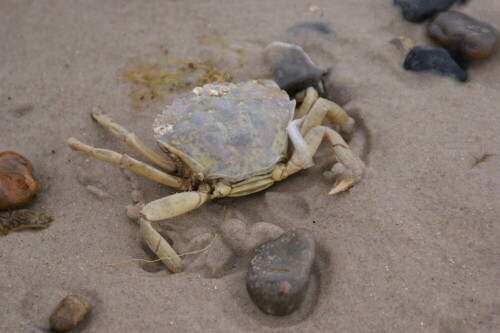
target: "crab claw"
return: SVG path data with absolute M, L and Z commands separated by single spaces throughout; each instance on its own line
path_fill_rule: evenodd
M 356 159 L 356 163 L 352 167 L 351 169 L 346 168 L 342 163 L 337 163 L 333 166 L 332 170 L 333 174 L 337 177 L 337 180 L 328 194 L 333 195 L 347 190 L 354 186 L 358 182 L 360 181 L 362 175 L 365 168 L 364 163 L 360 159 Z
M 356 181 L 352 179 L 350 180 L 337 180 L 333 186 L 331 191 L 327 193 L 330 195 L 333 195 L 347 190 L 354 186 L 355 185 L 357 181 Z

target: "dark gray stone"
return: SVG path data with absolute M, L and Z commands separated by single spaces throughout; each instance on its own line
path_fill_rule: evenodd
M 294 229 L 287 232 L 277 239 L 263 245 L 256 250 L 246 277 L 247 290 L 253 302 L 265 313 L 282 316 L 291 313 L 297 309 L 305 298 L 307 288 L 310 278 L 315 257 L 315 236 L 305 229 Z
M 421 22 L 431 17 L 435 14 L 439 12 L 444 11 L 451 7 L 454 3 L 458 2 L 463 3 L 467 1 L 461 0 L 398 0 L 394 0 L 394 4 L 400 6 L 402 10 L 403 17 L 408 21 L 416 23 Z
M 277 84 L 290 95 L 294 94 L 309 87 L 313 87 L 319 90 L 321 72 L 314 64 L 302 48 L 296 45 L 280 42 L 274 42 L 265 47 L 265 54 L 267 62 L 270 66 L 273 77 Z
M 309 31 L 322 35 L 327 36 L 332 34 L 332 30 L 328 23 L 322 22 L 317 22 L 311 21 L 313 22 L 304 22 L 296 24 L 291 27 L 287 29 L 287 33 L 290 34 L 295 34 L 300 33 L 304 31 Z
M 499 33 L 497 29 L 486 23 L 475 19 L 467 15 L 458 12 L 448 11 L 439 13 L 428 25 L 427 30 L 430 37 L 441 43 L 444 47 L 461 53 L 464 57 L 474 59 L 480 59 L 485 58 L 495 53 L 499 46 Z
M 408 53 L 403 65 L 405 69 L 413 71 L 429 71 L 452 77 L 459 81 L 463 82 L 467 80 L 467 74 L 463 68 L 457 62 L 452 56 L 449 51 L 443 48 L 436 48 L 417 46 Z

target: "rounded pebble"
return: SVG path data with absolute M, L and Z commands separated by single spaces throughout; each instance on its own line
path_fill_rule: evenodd
M 436 48 L 417 46 L 408 53 L 404 62 L 404 68 L 411 71 L 429 71 L 452 77 L 459 81 L 463 82 L 467 80 L 467 73 L 460 66 L 447 50 L 443 48 Z
M 81 296 L 77 295 L 68 295 L 59 303 L 51 315 L 49 319 L 50 329 L 57 332 L 64 332 L 74 328 L 79 325 L 82 320 L 86 317 L 89 312 L 91 308 L 89 303 Z
M 446 11 L 438 14 L 429 24 L 427 28 L 428 35 L 439 42 L 445 47 L 456 51 L 467 57 L 474 59 L 480 59 L 485 58 L 493 54 L 497 51 L 499 44 L 499 33 L 497 29 L 486 23 L 475 19 L 467 15 L 458 12 L 450 11 Z
M 282 316 L 289 314 L 298 309 L 305 297 L 310 278 L 315 257 L 315 236 L 305 229 L 294 229 L 285 233 L 276 240 L 266 243 L 257 249 L 249 267 L 246 278 L 246 287 L 252 301 L 265 313 Z
M 294 94 L 309 87 L 314 87 L 318 90 L 319 84 L 321 77 L 321 71 L 317 68 L 309 57 L 301 47 L 295 45 L 282 42 L 274 42 L 265 47 L 265 56 L 270 66 L 273 77 L 277 84 L 290 95 Z
M 451 7 L 458 0 L 394 0 L 394 4 L 401 7 L 403 16 L 406 20 L 412 22 L 416 23 L 421 22 L 429 18 L 435 14 L 439 12 L 444 11 Z M 461 0 L 458 2 L 466 2 Z
M 10 210 L 24 208 L 38 191 L 39 187 L 38 183 L 33 175 L 33 168 L 29 160 L 21 155 L 11 151 L 7 151 L 0 153 L 0 210 Z
M 391 44 L 395 50 L 401 53 L 406 54 L 412 49 L 416 46 L 417 46 L 415 41 L 409 37 L 403 36 L 398 36 L 390 41 Z
M 312 21 L 310 22 L 304 22 L 296 24 L 291 27 L 287 29 L 287 33 L 290 34 L 294 34 L 301 33 L 304 31 L 308 31 L 316 33 L 322 35 L 327 36 L 332 34 L 332 30 L 329 24 L 325 22 L 318 22 Z

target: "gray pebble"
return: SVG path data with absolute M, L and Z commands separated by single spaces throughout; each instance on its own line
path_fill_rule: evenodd
M 256 250 L 246 277 L 247 290 L 253 302 L 265 313 L 282 316 L 289 314 L 298 309 L 305 297 L 315 258 L 315 236 L 307 230 L 298 228 L 288 231 L 276 240 L 266 243 Z
M 332 30 L 328 23 L 324 22 L 303 22 L 294 25 L 286 30 L 289 35 L 301 34 L 300 33 L 308 31 L 321 35 L 326 36 L 328 36 L 332 34 Z
M 79 325 L 83 320 L 89 312 L 91 308 L 89 303 L 81 296 L 77 295 L 68 295 L 59 303 L 51 315 L 49 319 L 50 329 L 57 332 L 64 332 L 72 329 Z
M 319 90 L 321 76 L 321 72 L 312 61 L 302 48 L 296 45 L 280 42 L 274 42 L 265 47 L 265 57 L 270 66 L 273 77 L 277 84 L 290 95 L 294 94 L 309 87 L 314 87 Z
M 464 0 L 399 0 L 394 0 L 394 4 L 401 7 L 403 16 L 406 20 L 412 22 L 416 23 L 421 22 L 431 17 L 435 14 L 439 12 L 444 11 L 451 7 L 454 3 L 459 2 L 464 3 Z

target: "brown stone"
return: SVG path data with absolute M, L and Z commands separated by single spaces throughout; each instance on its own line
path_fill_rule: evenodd
M 439 13 L 429 24 L 427 30 L 430 37 L 438 41 L 446 48 L 459 52 L 463 55 L 470 58 L 477 59 L 485 58 L 495 53 L 499 45 L 499 31 L 494 27 L 488 24 L 461 13 L 452 11 Z
M 33 168 L 29 160 L 19 154 L 9 151 L 0 153 L 0 210 L 15 209 L 19 209 L 25 207 L 31 200 L 38 191 L 39 185 L 33 175 Z
M 77 295 L 68 295 L 60 302 L 51 315 L 49 319 L 50 329 L 57 332 L 64 332 L 74 328 L 80 324 L 89 312 L 91 308 L 89 303 L 81 296 Z

